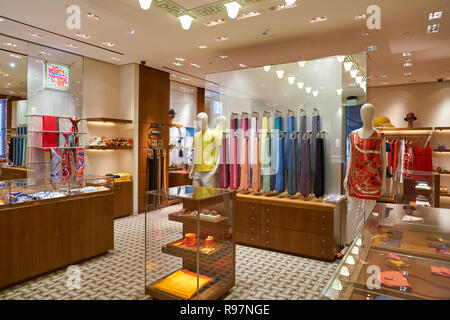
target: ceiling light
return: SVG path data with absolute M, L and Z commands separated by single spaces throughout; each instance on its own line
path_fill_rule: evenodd
M 40 55 L 50 56 L 51 54 L 47 52 L 43 51 L 39 52 Z
M 190 65 L 194 67 L 198 68 L 202 67 L 198 64 L 194 63 L 190 63 Z
M 298 89 L 303 89 L 304 85 L 304 82 L 299 82 L 297 83 Z
M 216 40 L 217 41 L 225 41 L 230 39 L 226 36 L 219 36 L 221 37 L 217 37 Z
M 264 67 L 264 71 L 267 71 L 265 72 L 270 71 L 271 67 L 269 66 L 264 66 L 263 69 Z
M 199 45 L 198 48 L 201 49 L 205 49 L 208 47 L 205 45 Z
M 360 15 L 357 15 L 353 18 L 356 20 L 362 20 L 366 18 L 366 15 L 364 14 Z
M 17 65 L 13 62 L 10 62 L 9 65 L 11 68 L 15 68 L 16 66 Z
M 343 89 L 337 89 L 337 93 L 338 95 L 342 95 Z
M 228 57 L 229 56 L 223 55 L 219 57 L 222 59 L 227 59 Z
M 412 72 L 406 72 L 405 71 L 404 76 L 411 76 L 412 74 Z
M 276 11 L 285 10 L 283 9 L 288 9 L 292 8 L 297 7 L 297 4 L 288 5 L 285 3 L 286 4 L 281 4 L 274 7 L 270 7 L 269 9 L 276 12 Z
M 314 97 L 317 97 L 318 95 L 318 91 L 314 91 L 312 92 Z
M 298 65 L 303 68 L 306 64 L 306 61 L 300 61 L 299 60 Z
M 240 64 L 238 65 L 242 68 L 246 68 L 248 66 L 245 64 Z
M 43 64 L 44 62 L 44 61 L 40 59 L 36 59 L 35 62 L 38 63 L 39 63 Z
M 370 51 L 374 51 L 378 49 L 377 48 L 375 45 L 371 45 L 373 46 L 368 46 L 368 50 Z
M 103 44 L 109 47 L 113 47 L 115 44 L 111 42 L 104 41 L 103 43 L 102 41 Z
M 383 82 L 379 84 L 383 85 L 388 85 L 390 83 L 388 82 Z
M 345 71 L 350 71 L 353 65 L 353 63 L 351 62 L 344 62 L 344 65 Z
M 177 75 L 173 74 L 170 75 L 175 78 L 177 77 Z
M 18 59 L 21 59 L 22 57 L 22 56 L 15 54 L 10 54 L 10 58 L 11 57 Z
M 177 57 L 173 59 L 176 59 L 174 60 L 181 61 L 186 61 L 186 59 L 179 57 Z
M 408 57 L 412 55 L 412 53 L 410 52 L 403 52 L 403 57 Z
M 432 25 L 428 25 L 427 29 L 427 33 L 437 33 L 439 30 L 439 24 L 434 24 Z
M 284 74 L 284 70 L 276 70 L 277 77 L 280 79 L 282 78 Z
M 44 37 L 43 36 L 32 32 L 28 33 L 29 36 L 35 37 L 40 39 Z
M 404 67 L 411 67 L 412 64 L 409 62 L 405 63 L 404 62 Z
M 442 11 L 439 11 L 435 12 L 429 13 L 429 20 L 440 19 L 442 16 Z
M 203 23 L 205 26 L 210 27 L 222 24 L 226 22 L 226 20 L 224 19 L 217 19 L 219 20 L 215 20 L 208 22 Z
M 296 0 L 285 0 L 286 5 L 288 5 L 289 6 L 294 4 L 295 2 L 296 4 Z
M 5 20 L 2 18 L 0 18 L 0 22 L 3 22 Z
M 15 44 L 11 42 L 3 42 L 3 45 L 15 47 L 17 47 L 17 44 Z
M 295 76 L 291 76 L 289 77 L 288 78 L 288 82 L 290 85 L 294 84 L 295 80 Z
M 5 78 L 5 77 L 9 77 L 11 75 L 9 74 L 3 73 L 1 76 Z
M 68 47 L 73 48 L 77 48 L 79 47 L 71 43 L 67 43 L 65 45 Z
M 177 62 L 172 63 L 177 66 L 181 66 L 184 64 Z
M 322 17 L 318 17 L 309 19 L 310 24 L 311 23 L 326 22 L 327 20 L 327 18 L 323 16 Z
M 187 81 L 191 80 L 188 78 L 182 78 L 182 80 Z
M 191 26 L 192 21 L 194 20 L 191 16 L 187 15 L 183 15 L 177 18 L 180 20 L 181 25 L 184 30 L 189 30 Z
M 93 13 L 87 13 L 86 16 L 93 19 L 98 20 L 102 19 L 101 18 L 95 14 Z
M 366 81 L 362 81 L 360 84 L 360 86 L 362 89 L 366 88 Z
M 127 32 L 131 35 L 134 35 L 136 31 L 133 29 L 132 29 Z
M 341 63 L 345 60 L 345 56 L 336 56 L 337 61 L 340 63 Z
M 352 78 L 355 78 L 357 76 L 358 72 L 358 70 L 356 69 L 354 69 L 350 71 L 350 74 Z
M 363 31 L 362 36 L 366 37 L 370 35 L 370 32 L 364 32 Z
M 153 0 L 139 0 L 140 5 L 141 9 L 146 10 L 147 10 L 151 7 L 152 1 Z
M 305 87 L 306 92 L 309 93 L 311 92 L 312 88 L 313 87 Z
M 111 57 L 112 60 L 116 61 L 120 61 L 120 58 L 115 57 Z
M 78 33 L 74 35 L 84 39 L 89 39 L 90 37 L 89 35 L 82 33 Z
M 253 17 L 261 15 L 260 14 L 260 12 L 256 11 L 251 11 L 247 13 L 243 13 L 237 17 L 237 20 L 240 20 Z
M 386 78 L 389 76 L 387 74 L 383 74 L 379 76 L 382 78 Z
M 355 79 L 356 83 L 359 84 L 362 82 L 363 77 L 361 76 L 356 76 Z
M 229 18 L 234 19 L 237 17 L 239 10 L 241 7 L 241 5 L 235 1 L 232 2 L 224 4 L 225 8 L 226 7 Z

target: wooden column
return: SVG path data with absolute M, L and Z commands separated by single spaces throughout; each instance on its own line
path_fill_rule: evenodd
M 161 71 L 148 67 L 140 65 L 139 70 L 139 133 L 138 150 L 139 154 L 138 167 L 138 213 L 145 212 L 145 193 L 148 189 L 148 184 L 149 178 L 147 174 L 147 154 L 148 150 L 147 139 L 147 132 L 148 128 L 151 123 L 157 123 L 168 124 L 169 120 L 170 96 L 170 86 L 169 73 Z M 169 140 L 169 128 L 167 125 L 163 127 L 163 140 L 164 146 L 168 148 Z
M 203 88 L 197 87 L 197 114 L 201 112 L 205 112 L 205 89 Z

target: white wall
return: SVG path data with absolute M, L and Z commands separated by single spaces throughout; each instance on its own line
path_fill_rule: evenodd
M 197 94 L 196 87 L 191 86 L 171 81 L 170 100 L 170 109 L 175 109 L 176 115 L 173 121 L 174 124 L 178 124 L 189 127 L 194 127 L 194 123 L 197 112 Z

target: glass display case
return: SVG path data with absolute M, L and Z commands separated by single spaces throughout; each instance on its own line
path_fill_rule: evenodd
M 235 192 L 222 189 L 202 187 L 181 186 L 167 189 L 169 191 L 150 191 L 146 193 L 146 241 L 145 258 L 146 262 L 145 283 L 146 294 L 158 299 L 210 300 L 219 298 L 235 285 L 235 251 L 234 218 Z M 168 197 L 181 200 L 182 204 L 161 209 L 161 205 Z
M 450 299 L 450 209 L 430 208 L 398 204 L 384 204 L 378 203 L 368 220 L 359 226 L 359 235 L 353 242 L 321 296 L 323 299 L 356 300 L 386 300 L 433 299 Z
M 0 209 L 14 207 L 22 205 L 37 204 L 44 202 L 63 200 L 71 198 L 102 193 L 113 193 L 113 180 L 102 177 L 93 177 L 87 177 L 81 180 L 77 180 L 57 183 L 48 178 L 11 180 L 0 182 Z

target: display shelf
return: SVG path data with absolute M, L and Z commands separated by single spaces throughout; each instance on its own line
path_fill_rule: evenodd
M 197 221 L 197 216 L 189 216 L 172 213 L 168 215 L 170 221 L 180 222 L 184 223 L 185 222 L 190 222 L 192 223 Z M 216 220 L 212 220 L 204 217 L 200 217 L 201 222 L 218 224 L 221 223 L 225 223 L 228 218 L 229 217 L 222 216 L 222 217 Z
M 184 258 L 186 255 L 190 255 L 193 257 L 195 257 L 197 253 L 197 246 L 188 246 L 184 244 L 176 246 L 175 244 L 184 240 L 180 239 L 167 244 L 161 248 L 162 252 L 171 255 Z M 199 251 L 200 255 L 207 257 L 216 256 L 220 256 L 219 252 L 225 248 L 224 244 L 216 241 L 214 242 L 215 246 L 215 249 L 208 252 L 208 251 L 203 250 L 204 246 L 204 240 L 200 240 L 200 249 Z
M 450 150 L 449 149 L 443 150 L 434 149 L 433 152 L 446 153 L 450 153 Z
M 87 146 L 86 148 L 87 150 L 91 149 L 100 150 L 129 150 L 133 149 L 133 146 Z
M 110 122 L 122 124 L 132 124 L 133 122 L 132 120 L 128 120 L 124 119 L 112 118 L 101 117 L 97 118 L 87 118 L 86 121 L 89 122 Z
M 440 196 L 443 197 L 450 197 L 450 193 L 446 192 L 448 193 L 442 192 L 440 192 Z
M 57 116 L 57 115 L 54 117 L 66 119 L 71 119 L 86 120 L 86 118 L 82 118 L 70 116 Z M 32 114 L 28 114 L 30 115 L 25 115 L 25 117 L 39 117 L 50 116 L 48 115 Z
M 75 134 L 73 135 L 80 134 L 88 134 L 85 132 L 78 132 L 62 131 L 56 131 L 40 130 L 30 130 L 27 132 L 32 133 L 60 133 L 65 134 L 63 133 L 71 134 Z

